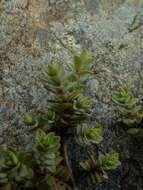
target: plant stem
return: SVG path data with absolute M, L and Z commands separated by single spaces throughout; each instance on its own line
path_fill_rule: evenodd
M 75 181 L 73 174 L 73 172 L 70 165 L 68 157 L 67 148 L 67 146 L 64 142 L 63 146 L 64 160 L 69 173 L 71 179 L 72 185 L 74 189 L 75 190 L 77 189 Z
M 73 50 L 66 46 L 62 40 L 58 38 L 55 32 L 52 32 L 53 35 L 56 39 L 61 45 L 63 48 L 67 50 L 73 55 L 75 54 Z

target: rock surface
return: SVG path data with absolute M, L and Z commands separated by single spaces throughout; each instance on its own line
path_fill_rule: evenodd
M 105 140 L 100 146 L 101 151 L 108 151 L 110 147 L 114 147 L 121 151 L 121 157 L 123 164 L 120 170 L 114 173 L 111 173 L 109 182 L 91 187 L 86 187 L 86 189 L 105 190 L 142 190 L 143 184 L 143 161 L 143 152 L 142 147 L 136 147 L 136 141 L 129 139 L 125 139 L 122 143 L 118 143 L 113 125 L 116 119 L 115 108 L 111 99 L 111 94 L 114 89 L 119 86 L 126 85 L 132 90 L 134 94 L 142 100 L 143 96 L 143 1 L 141 0 L 82 0 L 22 0 L 1 0 L 0 3 L 0 143 L 11 144 L 15 146 L 19 145 L 24 146 L 29 143 L 30 139 L 27 129 L 23 124 L 21 120 L 22 113 L 29 110 L 46 109 L 46 103 L 47 93 L 43 88 L 40 79 L 44 65 L 53 58 L 57 58 L 64 64 L 70 64 L 72 60 L 72 52 L 80 51 L 81 48 L 86 48 L 92 50 L 94 57 L 94 62 L 95 74 L 92 79 L 88 81 L 89 94 L 93 97 L 93 104 L 91 110 L 96 120 L 102 123 L 104 127 Z M 75 156 L 80 158 L 81 150 L 76 150 Z M 85 190 L 84 185 L 81 184 L 81 189 Z

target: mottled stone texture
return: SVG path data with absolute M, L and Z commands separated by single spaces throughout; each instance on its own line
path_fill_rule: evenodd
M 135 95 L 139 97 L 142 103 L 143 91 L 143 0 L 75 0 L 1 0 L 0 3 L 0 144 L 10 144 L 14 146 L 20 145 L 25 147 L 25 145 L 30 143 L 31 138 L 28 132 L 28 127 L 24 126 L 21 120 L 22 113 L 28 110 L 37 110 L 46 109 L 46 104 L 47 92 L 43 89 L 41 81 L 42 69 L 49 60 L 53 58 L 57 58 L 64 64 L 70 64 L 72 60 L 72 52 L 77 52 L 82 48 L 86 48 L 92 50 L 94 57 L 94 61 L 95 75 L 88 82 L 88 92 L 93 98 L 93 104 L 91 108 L 94 120 L 102 123 L 104 128 L 105 140 L 98 149 L 103 152 L 108 151 L 112 146 L 120 152 L 122 163 L 122 167 L 118 170 L 110 174 L 110 180 L 106 183 L 95 186 L 89 187 L 81 183 L 80 185 L 83 190 L 91 189 L 100 190 L 142 190 L 143 186 L 143 156 L 143 152 L 140 140 L 129 138 L 121 138 L 121 133 L 115 123 L 117 114 L 111 99 L 111 94 L 114 89 L 121 85 L 129 86 Z M 73 163 L 84 155 L 84 151 L 78 148 L 71 146 L 72 157 Z

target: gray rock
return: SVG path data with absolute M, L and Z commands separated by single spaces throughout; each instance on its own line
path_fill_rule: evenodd
M 32 138 L 28 132 L 28 126 L 24 126 L 21 118 L 23 113 L 28 110 L 47 110 L 46 100 L 48 96 L 42 85 L 41 79 L 43 67 L 53 58 L 59 59 L 65 67 L 71 64 L 73 56 L 71 52 L 79 52 L 81 48 L 86 48 L 92 50 L 94 57 L 93 66 L 95 70 L 95 75 L 88 82 L 88 93 L 93 97 L 93 103 L 90 110 L 93 115 L 93 120 L 101 122 L 104 128 L 104 133 L 105 139 L 99 148 L 102 152 L 107 151 L 112 147 L 117 149 L 121 154 L 121 158 L 123 162 L 123 166 L 113 174 L 111 173 L 109 182 L 90 187 L 86 187 L 86 189 L 106 190 L 142 190 L 142 183 L 141 176 L 142 171 L 141 160 L 138 160 L 142 153 L 142 148 L 137 154 L 131 139 L 126 139 L 119 141 L 120 136 L 122 133 L 115 124 L 118 115 L 115 111 L 115 107 L 112 101 L 111 95 L 113 90 L 119 86 L 124 85 L 128 86 L 136 96 L 142 99 L 143 95 L 143 8 L 143 4 L 142 0 L 91 0 L 84 1 L 68 0 L 34 0 L 30 1 L 26 0 L 21 1 L 17 0 L 0 1 L 0 21 L 1 25 L 0 30 L 0 88 L 0 134 L 3 138 L 5 144 L 25 147 L 26 144 L 30 144 Z M 73 153 L 74 149 L 72 148 L 73 161 L 75 157 L 80 158 L 82 151 L 77 148 L 77 152 Z M 126 176 L 127 171 L 132 171 L 133 175 Z M 136 153 L 135 161 L 130 161 Z M 137 184 L 133 179 L 138 177 Z M 84 183 L 81 188 L 85 190 Z M 141 170 L 137 168 L 139 163 Z
M 3 144 L 4 140 L 1 136 L 0 139 L 0 145 Z

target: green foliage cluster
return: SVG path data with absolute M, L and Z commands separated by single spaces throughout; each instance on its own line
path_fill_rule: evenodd
M 6 190 L 9 189 L 11 189 L 14 182 L 20 182 L 25 184 L 25 186 L 29 186 L 32 178 L 33 178 L 33 170 L 27 165 L 28 157 L 26 159 L 26 155 L 22 152 L 18 152 L 12 149 L 10 149 L 4 148 L 6 149 L 1 149 L 0 154 L 0 184 L 5 187 Z
M 55 135 L 53 132 L 51 132 L 47 134 L 42 130 L 39 129 L 36 135 L 36 141 L 34 149 L 34 156 L 37 163 L 38 164 L 41 166 L 46 166 L 47 169 L 51 172 L 55 172 L 57 167 L 61 161 L 62 159 L 59 152 L 60 146 L 60 137 Z
M 85 112 L 85 108 L 87 108 L 91 102 L 91 98 L 87 96 L 82 96 L 81 93 L 85 88 L 86 87 L 85 82 L 87 78 L 91 73 L 90 71 L 92 58 L 90 53 L 86 51 L 83 51 L 80 56 L 75 56 L 74 59 L 74 64 L 72 68 L 71 68 L 69 72 L 66 72 L 62 66 L 58 63 L 52 62 L 49 64 L 47 69 L 45 69 L 44 86 L 50 93 L 51 91 L 51 98 L 49 101 L 51 104 L 51 108 L 53 112 L 55 112 L 56 116 L 58 116 L 56 122 L 57 120 L 56 125 L 58 123 L 59 128 L 62 125 L 65 129 L 72 125 L 76 125 L 85 119 L 86 119 L 90 116 L 86 113 Z
M 81 145 L 91 145 L 92 143 L 95 144 L 99 144 L 102 140 L 102 128 L 100 124 L 98 123 L 95 124 L 90 126 L 86 124 L 82 124 L 77 126 L 76 132 L 76 136 L 77 142 Z
M 56 62 L 52 61 L 47 65 L 44 71 L 43 84 L 44 88 L 48 91 L 49 94 L 47 102 L 49 108 L 47 112 L 36 112 L 38 113 L 29 112 L 25 113 L 23 117 L 25 124 L 30 125 L 35 137 L 34 145 L 31 150 L 23 152 L 9 149 L 3 150 L 2 149 L 0 169 L 0 183 L 3 187 L 11 189 L 10 186 L 17 182 L 26 186 L 30 186 L 37 190 L 44 190 L 49 188 L 52 190 L 68 190 L 77 189 L 73 173 L 68 160 L 67 145 L 67 141 L 70 137 L 72 139 L 74 138 L 79 145 L 87 145 L 88 146 L 93 144 L 98 145 L 102 140 L 102 126 L 97 123 L 88 125 L 84 122 L 92 117 L 87 111 L 88 108 L 91 102 L 91 97 L 82 94 L 86 89 L 86 82 L 92 73 L 91 72 L 92 54 L 84 49 L 79 55 L 74 56 L 74 63 L 66 70 L 63 65 Z M 107 178 L 106 170 L 110 169 L 114 169 L 120 165 L 118 154 L 113 153 L 102 155 L 99 154 L 99 157 L 91 156 L 81 164 L 81 166 L 86 174 L 87 178 L 91 183 L 100 182 Z
M 121 116 L 121 121 L 126 125 L 129 127 L 128 132 L 128 133 L 133 134 L 143 135 L 143 128 L 142 130 L 139 126 L 143 120 L 143 108 L 140 104 L 139 106 L 139 100 L 133 96 L 131 92 L 130 92 L 128 88 L 120 88 L 114 92 L 113 95 L 113 100 L 116 104 L 118 106 L 118 110 Z
M 4 190 L 10 189 L 11 190 L 15 182 L 16 183 L 22 184 L 26 187 L 31 187 L 39 190 L 40 189 L 45 190 L 43 189 L 48 187 L 46 186 L 51 186 L 51 190 L 60 189 L 65 189 L 63 188 L 64 184 L 64 180 L 65 181 L 69 179 L 69 175 L 66 168 L 62 165 L 60 165 L 61 162 L 63 158 L 60 155 L 60 137 L 51 132 L 47 133 L 46 134 L 43 130 L 39 129 L 36 133 L 35 138 L 35 145 L 30 152 L 25 152 L 17 151 L 12 149 L 6 148 L 1 149 L 0 164 L 0 183 Z M 56 184 L 52 187 L 51 184 L 53 185 L 54 182 Z
M 89 159 L 85 161 L 80 163 L 81 167 L 87 172 L 86 175 L 87 179 L 89 184 L 102 182 L 104 180 L 108 179 L 108 175 L 106 171 L 112 169 L 116 169 L 121 164 L 119 160 L 119 154 L 113 151 L 109 153 L 104 154 L 106 155 L 100 154 L 98 159 L 96 156 L 92 154 L 91 154 Z

